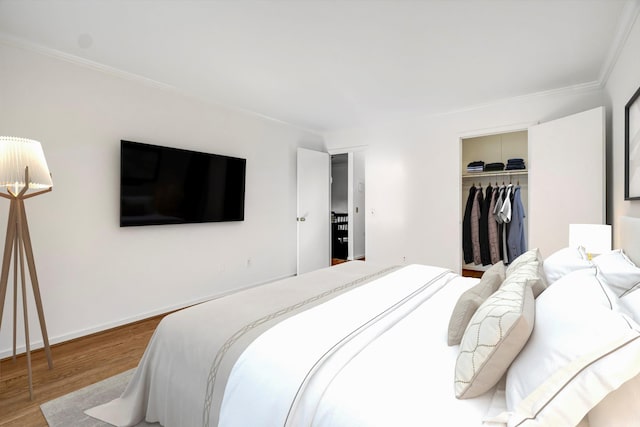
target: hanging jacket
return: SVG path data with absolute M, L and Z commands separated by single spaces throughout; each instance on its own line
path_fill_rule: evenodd
M 463 232 L 462 241 L 464 262 L 468 264 L 469 263 L 473 262 L 473 250 L 471 236 L 471 214 L 473 202 L 475 197 L 476 187 L 472 186 L 469 191 L 469 195 L 467 201 L 463 221 Z
M 491 265 L 491 259 L 489 237 L 490 208 L 493 190 L 492 186 L 488 184 L 481 207 L 480 230 L 479 229 L 480 249 L 481 261 L 482 265 Z
M 471 232 L 473 256 L 473 262 L 477 265 L 481 264 L 480 243 L 480 227 L 481 207 L 483 203 L 483 192 L 480 186 L 476 191 L 472 207 L 471 216 Z

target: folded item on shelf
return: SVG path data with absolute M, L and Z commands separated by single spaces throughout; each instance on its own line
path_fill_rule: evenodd
M 480 172 L 484 171 L 484 165 L 485 165 L 484 161 L 471 161 L 467 166 L 467 172 Z
M 526 166 L 523 164 L 517 165 L 519 164 L 514 164 L 516 165 L 507 165 L 505 169 L 506 170 L 522 170 L 526 169 Z
M 504 170 L 505 166 L 505 164 L 501 162 L 496 162 L 492 163 L 489 163 L 485 165 L 484 170 L 487 171 L 500 171 Z
M 507 164 L 505 168 L 505 170 L 522 170 L 526 169 L 524 159 L 520 158 L 511 158 L 513 159 L 508 159 Z

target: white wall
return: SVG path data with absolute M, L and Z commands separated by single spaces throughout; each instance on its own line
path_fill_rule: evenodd
M 380 125 L 324 134 L 329 150 L 338 150 L 342 147 L 366 145 L 366 255 L 368 261 L 388 263 L 417 262 L 447 267 L 459 271 L 461 264 L 461 169 L 460 138 L 500 131 L 521 129 L 538 122 L 546 121 L 602 105 L 605 101 L 603 91 L 597 88 L 575 89 L 514 99 L 465 111 L 435 117 L 423 116 Z
M 609 164 L 610 174 L 609 178 L 612 184 L 611 192 L 612 198 L 611 204 L 613 224 L 614 248 L 619 241 L 619 236 L 616 225 L 620 216 L 627 216 L 640 217 L 640 201 L 624 201 L 624 172 L 625 168 L 624 159 L 624 107 L 631 97 L 640 86 L 640 19 L 637 18 L 632 28 L 615 66 L 610 75 L 605 88 L 610 103 L 609 137 L 611 144 L 609 152 L 610 157 Z
M 42 143 L 54 181 L 54 192 L 28 200 L 26 205 L 50 339 L 56 342 L 186 305 L 235 289 L 294 274 L 296 269 L 296 206 L 295 185 L 296 146 L 324 150 L 321 137 L 292 127 L 228 109 L 204 104 L 169 91 L 5 44 L 0 44 L 0 134 L 38 139 Z M 245 222 L 119 228 L 119 159 L 120 139 L 125 139 L 247 158 L 246 205 Z M 7 355 L 11 345 L 10 304 L 6 305 L 0 337 L 0 357 Z M 32 342 L 40 339 L 35 309 L 30 307 Z M 0 201 L 0 223 L 6 223 L 9 204 Z M 7 296 L 7 304 L 13 299 L 11 289 Z M 24 342 L 19 331 L 19 345 Z

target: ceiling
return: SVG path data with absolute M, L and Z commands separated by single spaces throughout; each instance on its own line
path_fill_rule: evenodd
M 218 105 L 250 112 L 320 133 L 418 114 L 441 114 L 514 97 L 578 86 L 602 86 L 628 29 L 638 13 L 638 0 L 385 0 L 82 0 L 0 0 L 0 40 L 57 55 L 72 61 L 137 78 Z

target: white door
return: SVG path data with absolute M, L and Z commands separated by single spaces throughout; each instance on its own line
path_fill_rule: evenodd
M 330 266 L 331 262 L 330 231 L 330 170 L 331 164 L 329 154 L 322 152 L 299 148 L 297 155 L 297 273 L 299 274 Z
M 605 114 L 604 106 L 531 127 L 529 131 L 529 248 L 540 248 L 543 258 L 568 245 L 569 223 L 580 223 L 603 224 L 605 220 Z

